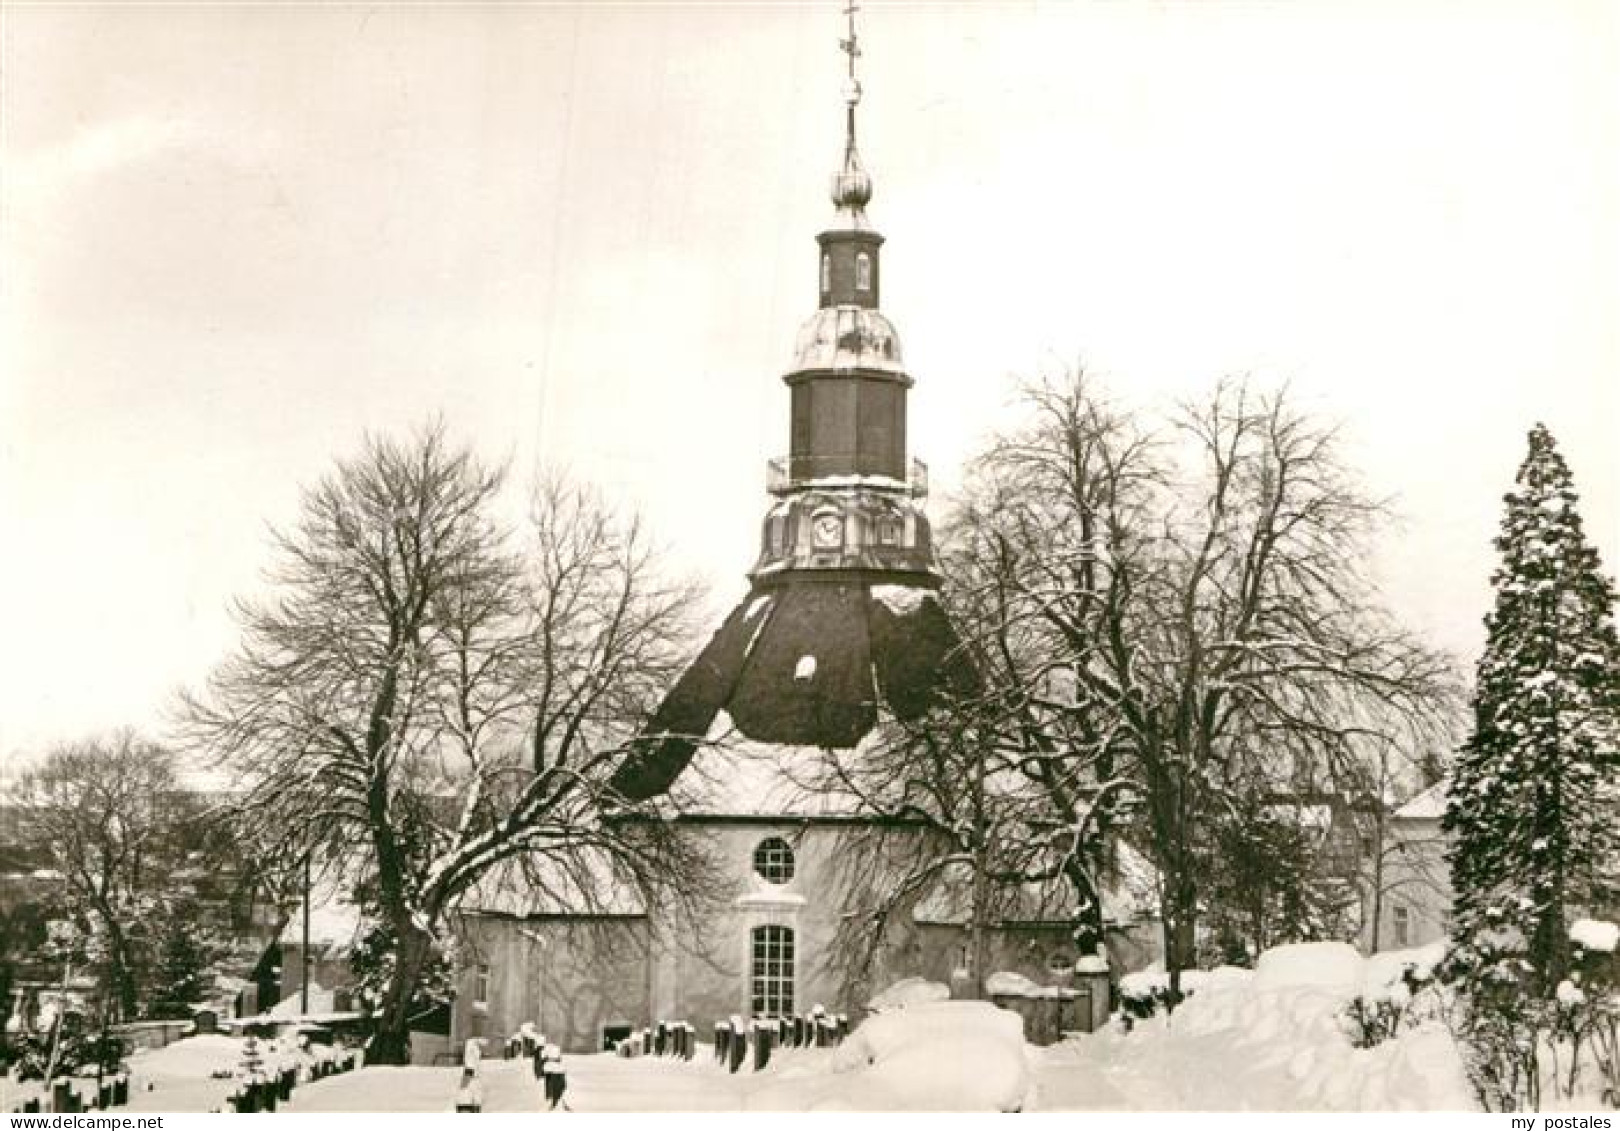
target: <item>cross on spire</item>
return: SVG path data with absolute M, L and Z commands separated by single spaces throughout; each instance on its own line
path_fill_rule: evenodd
M 856 71 L 856 61 L 861 54 L 856 30 L 855 17 L 859 10 L 858 0 L 848 0 L 843 10 L 847 20 L 847 37 L 839 41 L 840 50 L 848 56 L 848 77 L 853 88 L 858 96 L 858 81 Z
M 846 104 L 846 162 L 854 152 L 855 142 L 855 109 L 861 98 L 861 88 L 857 73 L 857 61 L 861 54 L 856 26 L 856 15 L 860 9 L 858 0 L 846 0 L 843 10 L 847 23 L 847 37 L 839 39 L 839 48 L 847 57 L 847 77 L 844 89 L 844 96 Z

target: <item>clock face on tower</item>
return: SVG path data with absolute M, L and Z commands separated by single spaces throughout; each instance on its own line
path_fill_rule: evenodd
M 815 516 L 812 525 L 813 544 L 816 549 L 836 549 L 842 544 L 843 526 L 842 516 L 835 512 L 825 512 Z

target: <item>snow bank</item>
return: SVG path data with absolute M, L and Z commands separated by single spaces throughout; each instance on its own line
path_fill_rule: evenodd
M 1184 995 L 1190 995 L 1211 984 L 1237 982 L 1246 984 L 1254 975 L 1254 971 L 1232 966 L 1223 966 L 1210 970 L 1185 970 L 1181 972 L 1180 986 Z M 1126 997 L 1149 998 L 1156 991 L 1167 992 L 1169 987 L 1169 974 L 1156 964 L 1146 969 L 1125 975 L 1118 982 L 1121 994 Z
M 1620 942 L 1620 926 L 1603 920 L 1591 919 L 1581 919 L 1572 924 L 1569 930 L 1569 938 L 1590 952 L 1613 953 Z
M 950 990 L 946 985 L 916 977 L 910 977 L 894 983 L 869 1001 L 866 1007 L 871 1011 L 876 1012 L 909 1006 L 921 1005 L 947 1001 L 950 997 Z
M 837 1090 L 822 1097 L 816 1108 L 891 1111 L 1010 1111 L 1022 1109 L 1030 1097 L 1032 1078 L 1025 1048 L 1022 1017 L 984 1002 L 959 1001 L 914 1005 L 878 1014 L 864 1021 L 836 1051 L 833 1062 L 834 1073 L 847 1074 L 847 1079 L 834 1081 Z
M 1271 1110 L 1294 1111 L 1473 1110 L 1475 1106 L 1457 1047 L 1439 1020 L 1420 1021 L 1397 1037 L 1369 1048 L 1355 1048 L 1343 1017 L 1347 1006 L 1357 995 L 1404 992 L 1403 970 L 1434 963 L 1437 947 L 1364 958 L 1346 944 L 1318 943 L 1280 947 L 1262 954 L 1254 972 L 1231 969 L 1183 975 L 1192 995 L 1170 1015 L 1159 1014 L 1135 1024 L 1129 1032 L 1119 1028 L 1065 1042 L 1042 1052 L 1038 1075 L 1041 1105 L 1134 1107 L 1162 1110 Z M 1128 978 L 1150 988 L 1161 973 Z
M 1255 984 L 1257 989 L 1269 990 L 1296 986 L 1322 988 L 1337 991 L 1358 991 L 1365 979 L 1365 960 L 1353 946 L 1340 942 L 1316 942 L 1281 946 L 1262 953 L 1255 967 Z

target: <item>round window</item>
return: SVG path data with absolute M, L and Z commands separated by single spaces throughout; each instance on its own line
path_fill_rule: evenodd
M 754 851 L 753 862 L 754 872 L 771 884 L 787 884 L 794 876 L 794 855 L 791 847 L 783 838 L 773 836 L 762 840 Z

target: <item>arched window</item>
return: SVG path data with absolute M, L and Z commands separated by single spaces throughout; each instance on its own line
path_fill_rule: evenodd
M 795 860 L 791 846 L 781 837 L 772 836 L 764 839 L 756 847 L 753 858 L 754 872 L 767 882 L 778 885 L 788 883 L 794 876 Z
M 856 288 L 861 291 L 871 291 L 871 258 L 866 252 L 860 252 L 856 258 Z
M 777 925 L 755 927 L 751 933 L 751 1013 L 757 1017 L 782 1017 L 794 1013 L 794 933 L 791 928 Z
M 822 292 L 828 292 L 831 288 L 831 268 L 830 255 L 824 253 L 820 262 L 820 288 Z

